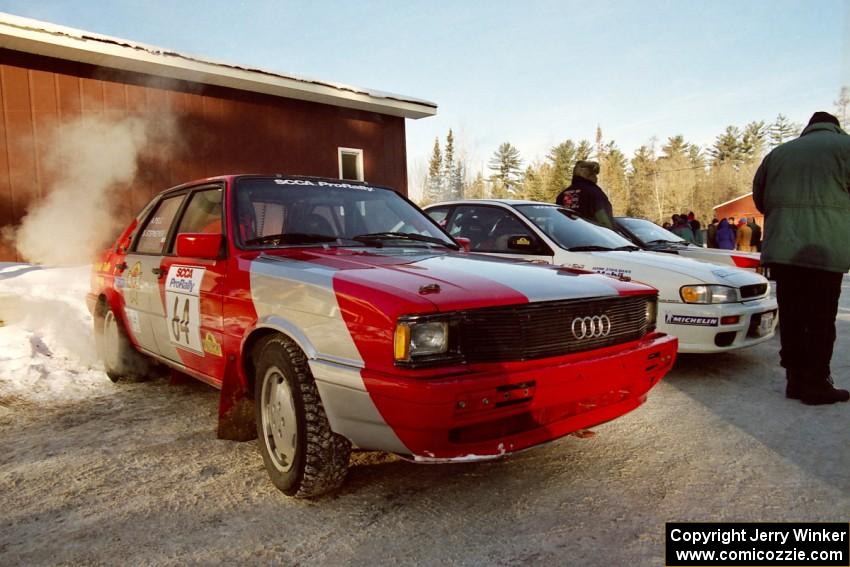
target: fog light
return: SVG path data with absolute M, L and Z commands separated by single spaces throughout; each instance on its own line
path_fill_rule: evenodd
M 735 315 L 737 316 L 725 316 L 721 318 L 720 323 L 722 325 L 728 325 L 737 324 L 740 320 L 740 316 Z

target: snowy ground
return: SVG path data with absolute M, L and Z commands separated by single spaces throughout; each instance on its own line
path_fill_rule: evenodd
M 783 380 L 776 364 L 778 339 L 737 354 L 683 357 L 640 410 L 596 429 L 594 437 L 573 437 L 497 462 L 461 465 L 416 465 L 379 453 L 355 454 L 347 483 L 336 495 L 315 502 L 293 501 L 276 491 L 268 481 L 255 443 L 234 443 L 215 439 L 217 392 L 199 383 L 171 386 L 165 378 L 148 382 L 111 384 L 94 362 L 89 318 L 82 299 L 88 285 L 88 269 L 44 270 L 0 264 L 0 407 L 0 565 L 154 564 L 416 565 L 663 565 L 664 521 L 849 520 L 850 511 L 850 404 L 813 408 L 783 398 Z M 850 385 L 850 282 L 845 281 L 833 369 L 838 384 Z

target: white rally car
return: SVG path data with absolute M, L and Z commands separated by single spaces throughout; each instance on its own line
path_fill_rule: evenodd
M 549 263 L 630 279 L 654 286 L 659 290 L 658 330 L 679 337 L 679 352 L 703 353 L 733 350 L 766 341 L 774 335 L 778 320 L 776 300 L 770 297 L 768 280 L 754 272 L 730 266 L 726 267 L 663 253 L 644 251 L 614 232 L 584 220 L 562 207 L 537 202 L 508 200 L 464 200 L 436 204 L 426 208 L 426 212 L 453 236 L 470 240 L 470 252 Z
M 649 220 L 631 217 L 616 217 L 614 220 L 618 229 L 630 240 L 643 249 L 652 251 L 678 255 L 710 263 L 756 270 L 760 270 L 760 253 L 713 248 L 707 248 L 693 244 L 666 229 L 657 225 Z

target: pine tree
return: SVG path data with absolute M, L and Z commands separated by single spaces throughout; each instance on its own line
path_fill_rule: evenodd
M 508 142 L 505 142 L 495 151 L 488 164 L 488 168 L 495 172 L 491 176 L 491 180 L 494 184 L 494 191 L 501 195 L 509 197 L 513 197 L 517 196 L 521 180 L 521 169 L 522 161 L 518 149 Z
M 443 198 L 452 198 L 453 189 L 451 181 L 455 174 L 455 161 L 454 138 L 452 130 L 449 129 L 446 139 L 445 148 L 443 154 L 441 173 L 443 189 Z
M 439 142 L 439 138 L 436 138 L 429 164 L 428 176 L 426 177 L 425 189 L 423 197 L 423 204 L 429 204 L 441 201 L 443 196 L 443 190 L 442 173 L 443 169 L 442 162 L 442 156 Z
M 774 123 L 769 126 L 769 138 L 771 147 L 777 146 L 799 135 L 802 129 L 801 125 L 790 121 L 787 117 L 780 113 L 777 117 Z
M 637 150 L 631 161 L 631 170 L 628 178 L 629 182 L 629 200 L 628 215 L 661 221 L 661 211 L 656 199 L 656 188 L 657 176 L 654 152 L 651 147 L 644 145 Z
M 739 128 L 729 125 L 721 135 L 717 136 L 716 140 L 710 151 L 714 164 L 731 163 L 734 167 L 741 163 L 743 157 L 741 144 L 741 133 Z
M 482 199 L 487 197 L 486 181 L 482 173 L 479 171 L 473 181 L 463 189 L 463 198 L 470 199 Z
M 768 129 L 763 121 L 754 121 L 747 124 L 744 129 L 741 140 L 741 151 L 744 159 L 749 162 L 761 160 L 764 154 L 767 143 Z
M 629 200 L 626 172 L 627 159 L 613 141 L 606 144 L 597 139 L 597 158 L 600 164 L 600 171 L 599 184 L 607 194 L 611 202 L 615 214 L 623 214 L 628 210 Z
M 576 161 L 581 160 L 586 160 L 590 159 L 593 153 L 593 147 L 589 141 L 585 140 L 581 140 L 578 145 L 576 149 Z
M 572 170 L 576 159 L 576 148 L 574 142 L 569 139 L 551 148 L 547 158 L 549 162 L 551 169 L 546 188 L 546 201 L 553 201 L 555 197 L 559 193 L 569 185 L 571 181 Z
M 850 87 L 846 86 L 842 86 L 839 97 L 834 103 L 836 107 L 836 114 L 845 132 L 850 126 Z

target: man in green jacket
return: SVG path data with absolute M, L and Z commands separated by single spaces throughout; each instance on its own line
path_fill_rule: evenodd
M 813 405 L 849 401 L 850 391 L 835 388 L 830 373 L 830 363 L 836 336 L 835 321 L 843 274 L 850 270 L 850 137 L 842 130 L 836 117 L 824 112 L 815 112 L 800 137 L 777 147 L 766 156 L 757 171 L 753 183 L 753 196 L 757 208 L 765 214 L 761 264 L 771 266 L 771 273 L 776 279 L 780 318 L 781 364 L 786 370 L 786 396 Z

